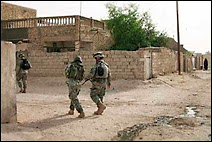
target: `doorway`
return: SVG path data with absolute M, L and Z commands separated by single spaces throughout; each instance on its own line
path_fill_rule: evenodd
M 146 73 L 146 77 L 144 78 L 148 79 L 151 79 L 152 77 L 152 52 L 148 51 L 146 51 L 145 58 L 145 63 Z

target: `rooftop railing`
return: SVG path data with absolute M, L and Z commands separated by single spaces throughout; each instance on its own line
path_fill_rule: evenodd
M 6 29 L 23 28 L 39 27 L 56 26 L 62 26 L 69 25 L 78 26 L 79 24 L 84 25 L 88 25 L 88 26 L 100 28 L 104 29 L 104 22 L 99 21 L 80 16 L 62 16 L 58 17 L 45 17 L 33 18 L 21 19 L 5 20 L 1 20 L 1 23 L 2 29 Z M 80 18 L 80 22 L 79 20 Z

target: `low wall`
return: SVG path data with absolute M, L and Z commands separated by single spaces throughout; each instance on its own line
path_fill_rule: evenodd
M 16 50 L 16 46 L 14 44 L 7 42 L 5 42 L 1 41 L 1 83 L 1 123 L 17 122 L 17 110 L 16 105 L 15 86 L 16 85 L 15 78 L 15 72 L 16 58 L 15 54 Z
M 68 61 L 73 61 L 74 57 L 77 55 L 81 56 L 82 58 L 85 69 L 85 74 L 87 75 L 90 71 L 90 70 L 95 63 L 95 59 L 92 57 L 93 52 L 85 51 L 80 51 L 79 53 L 75 52 L 55 53 L 48 53 L 40 52 L 36 53 L 36 52 L 30 54 L 29 59 L 30 60 L 32 64 L 32 68 L 29 72 L 30 77 L 31 76 L 64 76 L 64 70 L 66 66 L 64 62 Z M 143 77 L 144 72 L 143 68 L 144 68 L 143 52 L 137 51 L 104 51 L 103 54 L 105 55 L 105 59 L 104 59 L 110 66 L 112 77 L 112 79 L 144 79 L 144 75 Z
M 183 59 L 184 65 L 184 72 L 189 72 L 193 71 L 192 57 L 193 56 L 184 56 L 184 61 Z
M 178 71 L 178 56 L 177 52 L 163 47 L 156 47 L 154 48 L 147 48 L 136 51 L 116 51 L 118 50 L 110 51 L 104 51 L 105 59 L 104 59 L 110 66 L 112 75 L 112 79 L 140 79 L 145 80 L 149 78 L 148 75 L 151 74 L 154 78 L 161 74 L 169 74 Z M 40 51 L 35 51 L 30 53 L 29 58 L 33 66 L 29 73 L 30 76 L 64 76 L 64 71 L 66 66 L 63 62 L 72 61 L 76 55 L 81 55 L 85 69 L 85 74 L 87 75 L 92 67 L 95 63 L 95 60 L 92 55 L 94 51 L 66 52 L 58 53 L 60 52 L 48 53 Z M 190 58 L 186 58 L 186 66 L 184 65 L 184 61 L 183 54 L 181 54 L 181 72 L 185 71 L 191 71 L 192 66 L 190 60 L 189 62 Z M 150 58 L 151 65 L 148 67 L 149 62 L 146 58 Z
M 163 48 L 161 47 L 157 49 L 159 50 L 157 51 L 153 51 L 152 56 L 152 68 L 153 68 L 152 70 L 153 76 L 157 76 L 159 74 L 165 74 L 165 73 L 167 74 L 175 72 L 178 66 L 177 61 L 177 52 L 174 51 L 167 48 Z
M 159 75 L 163 75 L 172 73 L 177 72 L 178 72 L 178 52 L 175 51 L 168 48 L 162 47 L 150 47 L 141 49 L 140 50 L 144 52 L 149 52 L 149 53 L 151 57 L 151 68 L 152 77 L 157 77 Z M 181 64 L 181 72 L 183 72 L 184 68 L 183 53 L 181 52 L 180 60 Z M 190 64 L 187 66 L 190 67 Z

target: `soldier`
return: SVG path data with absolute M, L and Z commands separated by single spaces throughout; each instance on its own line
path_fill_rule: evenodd
M 101 51 L 96 53 L 94 53 L 93 56 L 96 60 L 96 64 L 94 66 L 91 70 L 89 75 L 86 78 L 86 80 L 90 80 L 92 82 L 92 86 L 90 94 L 91 99 L 95 102 L 98 108 L 98 110 L 93 113 L 96 115 L 101 115 L 106 108 L 105 104 L 104 106 L 103 103 L 103 98 L 105 95 L 106 85 L 109 89 L 111 84 L 110 82 L 110 78 L 111 76 L 110 72 L 109 65 L 103 60 L 104 56 Z
M 80 91 L 81 86 L 80 83 L 83 80 L 84 76 L 84 68 L 82 62 L 82 60 L 80 56 L 76 56 L 73 62 L 67 66 L 65 70 L 66 76 L 68 79 L 68 81 L 66 82 L 69 88 L 69 98 L 71 102 L 70 105 L 70 111 L 68 113 L 71 115 L 75 114 L 74 113 L 74 111 L 75 107 L 79 114 L 80 113 L 78 117 L 81 118 L 85 117 L 85 115 L 83 111 L 83 109 L 80 104 L 79 99 L 77 97 Z
M 19 56 L 20 60 L 21 58 L 20 65 L 19 63 L 16 69 L 16 77 L 18 84 L 18 85 L 20 89 L 20 91 L 18 92 L 26 93 L 27 84 L 27 80 L 28 70 L 32 67 L 30 62 L 26 59 L 24 54 L 21 53 Z

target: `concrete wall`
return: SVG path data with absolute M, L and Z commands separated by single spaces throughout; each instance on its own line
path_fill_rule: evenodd
M 16 56 L 15 58 L 16 47 L 14 44 L 7 42 L 5 42 L 1 41 L 1 83 L 1 123 L 16 122 L 17 120 L 16 100 L 15 91 L 16 82 L 15 81 L 15 74 Z
M 36 16 L 36 12 L 38 12 L 34 9 L 32 9 L 16 5 L 3 2 L 1 2 L 1 20 L 17 19 L 26 18 L 35 18 Z

